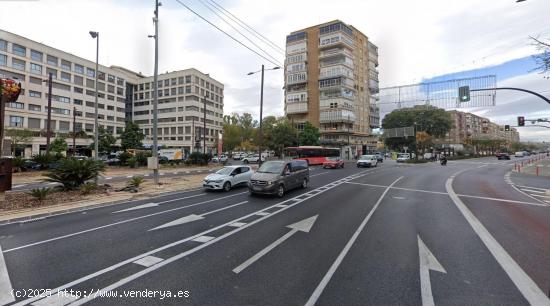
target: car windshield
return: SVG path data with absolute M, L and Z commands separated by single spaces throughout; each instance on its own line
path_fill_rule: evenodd
M 339 157 L 327 157 L 326 160 L 332 161 L 336 161 L 339 160 Z
M 227 175 L 231 174 L 231 172 L 235 169 L 231 167 L 225 167 L 221 169 L 216 172 L 216 174 Z
M 362 155 L 360 159 L 364 160 L 368 160 L 373 158 L 375 156 L 371 155 Z
M 399 156 L 397 157 L 402 158 L 407 158 L 410 156 L 407 154 L 399 154 Z
M 260 173 L 281 173 L 284 167 L 284 164 L 279 162 L 265 162 L 258 170 L 257 172 Z

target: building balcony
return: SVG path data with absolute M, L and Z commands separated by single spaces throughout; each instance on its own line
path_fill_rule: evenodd
M 379 84 L 377 80 L 369 79 L 369 89 L 372 94 L 375 94 L 379 92 Z
M 354 49 L 354 43 L 353 39 L 342 32 L 341 31 L 325 35 L 320 36 L 319 41 L 319 49 L 324 50 L 330 48 L 341 47 L 350 49 Z
M 332 109 L 328 110 L 324 110 L 320 112 L 320 118 L 319 122 L 322 123 L 332 123 L 341 122 L 350 123 L 354 123 L 356 119 L 355 113 L 352 111 L 344 109 Z
M 331 48 L 333 49 L 328 49 L 321 51 L 319 55 L 319 59 L 327 59 L 335 57 L 337 58 L 346 57 L 354 58 L 352 53 L 349 49 L 343 48 Z
M 286 108 L 285 110 L 286 114 L 290 114 L 307 113 L 308 111 L 308 103 L 306 102 L 294 102 L 292 103 L 288 103 L 286 104 Z
M 355 104 L 354 100 L 352 100 L 340 97 L 336 97 L 332 98 L 325 98 L 327 99 L 321 98 L 320 101 L 320 108 L 323 109 L 331 109 L 333 108 L 344 109 L 352 111 L 354 108 Z
M 353 80 L 342 76 L 338 77 L 332 78 L 330 78 L 319 80 L 319 89 L 324 90 L 322 89 L 326 89 L 345 86 L 354 89 L 354 84 L 355 84 Z

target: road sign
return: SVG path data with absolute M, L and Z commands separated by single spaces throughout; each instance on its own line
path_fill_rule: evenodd
M 470 90 L 469 86 L 462 86 L 460 87 L 459 88 L 459 94 L 458 94 L 460 103 L 461 102 L 466 102 L 470 101 Z

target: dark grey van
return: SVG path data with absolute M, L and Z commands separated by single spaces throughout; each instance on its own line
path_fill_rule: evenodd
M 307 188 L 309 181 L 309 169 L 307 161 L 301 160 L 294 160 L 290 161 L 270 161 L 264 162 L 260 168 L 253 174 L 248 183 L 249 190 L 251 195 L 256 194 L 274 194 L 279 197 L 283 197 L 286 191 L 299 187 L 303 188 Z

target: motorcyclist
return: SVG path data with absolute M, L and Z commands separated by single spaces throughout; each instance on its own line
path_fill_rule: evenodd
M 447 159 L 445 155 L 442 155 L 440 159 L 441 163 L 441 165 L 446 165 L 447 163 Z

